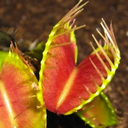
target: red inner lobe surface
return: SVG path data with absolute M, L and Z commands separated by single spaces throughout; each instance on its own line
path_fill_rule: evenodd
M 5 124 L 8 124 L 10 126 L 6 128 L 9 128 L 11 126 L 11 122 L 9 121 L 9 115 L 8 115 L 8 111 L 5 105 L 4 96 L 3 96 L 3 93 L 2 90 L 3 90 L 4 83 L 0 80 L 0 118 L 1 119 L 0 122 L 1 124 L 0 124 L 0 127 L 5 127 Z M 1 123 L 1 122 L 3 122 Z M 2 124 L 3 123 L 3 124 Z
M 23 97 L 27 95 L 24 95 L 24 94 L 32 90 L 31 88 L 32 87 L 26 84 L 29 83 L 29 78 L 28 78 L 29 76 L 27 74 L 27 70 L 26 72 L 15 66 L 11 64 L 5 63 L 3 67 L 2 66 L 1 77 L 2 81 L 3 81 L 7 92 L 11 99 L 12 97 L 13 99 L 13 101 L 17 101 L 18 103 L 19 99 L 25 98 Z
M 29 81 L 29 80 L 25 73 L 28 71 L 25 72 L 20 70 L 19 69 L 19 68 L 12 64 L 5 62 L 1 70 L 0 79 L 2 82 L 3 87 L 1 91 L 0 99 L 2 99 L 1 102 L 2 106 L 1 110 L 2 116 L 6 115 L 5 119 L 4 117 L 6 123 L 4 124 L 8 124 L 12 121 L 10 121 L 10 116 L 12 120 L 21 119 L 21 120 L 17 120 L 17 121 L 18 124 L 22 124 L 22 126 L 26 124 L 28 122 L 23 122 L 27 120 L 24 119 L 29 117 L 27 116 L 29 115 L 31 118 L 30 113 L 28 114 L 26 116 L 26 111 L 31 105 L 29 104 L 33 104 L 32 102 L 36 101 L 31 99 L 33 98 L 29 98 L 29 96 L 35 95 L 31 93 L 30 93 L 32 89 L 31 90 L 31 85 L 28 85 Z M 8 110 L 8 106 L 6 102 L 5 101 L 4 94 L 6 94 L 6 95 L 8 99 L 7 99 L 9 103 L 10 109 L 11 107 L 12 115 Z M 21 117 L 20 115 L 21 113 Z M 6 112 L 3 112 L 4 111 Z M 19 121 L 19 123 L 18 122 Z
M 43 83 L 43 90 L 44 90 L 43 94 L 46 107 L 48 109 L 51 111 L 56 112 L 57 103 L 59 99 L 59 97 L 62 92 L 65 85 L 65 84 L 74 68 L 75 64 L 75 43 L 69 44 L 67 44 L 63 46 L 59 46 L 59 44 L 70 43 L 71 43 L 69 35 L 61 35 L 53 41 L 53 44 L 58 44 L 58 46 L 50 49 L 48 55 L 49 53 L 49 57 L 46 61 L 46 68 L 43 75 L 44 76 Z
M 107 76 L 107 74 L 103 66 L 95 54 L 93 54 L 91 55 L 80 63 L 77 68 L 78 71 L 77 72 L 76 77 L 75 77 L 73 82 L 69 93 L 65 99 L 65 100 L 58 109 L 57 112 L 62 114 L 67 112 L 71 110 L 76 107 L 77 107 L 81 104 L 82 100 L 86 100 L 89 99 L 90 95 L 89 92 L 93 93 L 92 94 L 96 93 L 97 89 L 96 85 L 95 85 L 94 81 L 98 84 L 99 88 L 102 84 L 102 82 L 101 78 L 92 64 L 90 60 L 90 58 L 100 71 L 101 73 L 104 77 L 105 79 Z M 110 70 L 110 67 L 108 63 L 103 55 L 101 55 L 102 58 Z
M 63 114 L 79 106 L 83 100 L 87 101 L 90 97 L 90 93 L 96 93 L 97 89 L 95 82 L 100 87 L 102 84 L 102 80 L 96 69 L 94 67 L 90 60 L 91 59 L 102 75 L 105 79 L 107 76 L 107 74 L 104 67 L 99 60 L 96 55 L 97 54 L 92 54 L 78 65 L 78 67 L 75 67 L 74 52 L 75 54 L 75 46 L 74 44 L 70 44 L 68 45 L 55 47 L 50 49 L 49 53 L 49 57 L 46 61 L 46 68 L 44 71 L 43 87 L 44 93 L 43 91 L 44 101 L 47 109 L 48 109 L 59 114 Z M 66 35 L 62 35 L 53 41 L 53 44 L 61 44 L 68 43 L 70 42 L 70 38 Z M 108 68 L 110 69 L 110 66 L 108 62 L 102 53 L 99 52 L 99 54 Z M 62 98 L 63 101 L 58 105 L 59 102 L 61 98 Z M 62 92 L 65 90 L 66 95 Z M 67 87 L 67 90 L 64 88 Z M 76 70 L 76 72 L 73 71 Z M 65 97 L 61 97 L 61 96 L 63 96 Z M 50 67 L 52 68 L 47 68 Z M 65 95 L 60 95 L 63 94 Z
M 12 100 L 14 102 L 18 100 L 18 98 L 20 91 L 16 91 L 19 90 L 19 86 L 15 86 L 21 84 L 22 76 L 18 71 L 15 66 L 8 63 L 4 63 L 4 64 L 1 71 L 1 80 L 3 81 L 5 90 L 9 96 L 9 100 Z M 16 78 L 20 77 L 19 78 L 19 79 Z
M 92 61 L 100 72 L 101 75 L 105 78 L 107 77 L 107 73 L 104 67 L 100 61 L 95 54 L 91 54 L 91 55 L 81 62 L 78 66 L 79 70 L 78 77 L 75 79 L 79 79 L 77 80 L 81 79 L 81 81 L 80 81 L 82 85 L 84 85 L 88 88 L 91 93 L 95 93 L 97 90 L 96 86 L 94 85 L 97 84 L 99 86 L 103 85 L 102 84 L 102 80 L 99 74 L 93 65 L 90 60 L 92 60 Z M 107 67 L 110 69 L 110 67 L 108 63 L 108 62 L 103 55 L 100 55 L 101 57 L 104 61 Z

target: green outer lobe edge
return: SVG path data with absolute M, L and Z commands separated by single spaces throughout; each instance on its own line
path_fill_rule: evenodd
M 77 63 L 78 53 L 78 49 L 76 44 L 75 46 L 75 63 Z M 71 31 L 71 41 L 76 42 L 78 42 L 76 40 L 74 31 Z
M 45 45 L 45 49 L 42 54 L 43 54 L 43 57 L 41 61 L 41 68 L 39 74 L 40 79 L 39 77 L 39 84 L 38 82 L 39 87 L 39 91 L 37 93 L 37 97 L 41 104 L 42 105 L 44 106 L 43 95 L 42 91 L 43 92 L 42 86 L 43 76 L 43 74 L 42 76 L 44 69 L 45 71 L 45 62 L 47 58 L 47 54 L 50 49 L 50 46 L 54 38 L 53 38 L 56 32 L 57 32 L 57 28 L 55 27 L 59 26 L 59 23 L 55 25 L 53 29 L 49 35 L 48 41 L 47 41 Z
M 32 73 L 34 75 L 35 75 L 32 69 L 23 63 L 24 62 L 20 59 L 19 55 L 13 52 L 9 51 L 9 56 L 13 57 L 19 61 L 19 63 L 15 63 L 15 66 L 17 66 L 21 65 L 20 63 L 22 62 L 22 67 L 23 65 L 25 69 L 26 68 L 27 68 L 31 74 Z M 14 63 L 11 59 L 9 62 L 12 63 Z M 8 61 L 8 60 L 7 59 L 7 61 Z

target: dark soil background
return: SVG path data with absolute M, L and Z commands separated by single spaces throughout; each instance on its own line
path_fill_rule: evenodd
M 91 35 L 92 33 L 97 35 L 95 28 L 99 28 L 102 16 L 108 24 L 112 21 L 115 34 L 121 53 L 122 58 L 121 63 L 117 72 L 115 76 L 110 84 L 105 91 L 113 105 L 118 112 L 120 119 L 118 125 L 111 128 L 128 128 L 128 81 L 127 83 L 128 77 L 128 0 L 92 0 L 84 7 L 85 9 L 77 18 L 77 25 L 81 25 L 86 24 L 86 27 L 77 31 L 76 33 L 79 50 L 79 62 L 84 58 L 92 51 L 90 46 L 88 42 L 93 41 Z M 79 0 L 0 0 L 0 28 L 11 28 L 18 29 L 16 40 L 18 43 L 19 48 L 23 51 L 27 51 L 33 42 L 37 39 L 45 43 L 52 28 L 78 1 Z M 86 125 L 74 115 L 66 116 L 58 116 L 52 113 L 48 113 L 48 128 L 88 128 L 88 126 Z

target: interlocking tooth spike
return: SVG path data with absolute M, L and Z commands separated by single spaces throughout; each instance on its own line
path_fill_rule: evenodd
M 104 67 L 107 73 L 108 74 L 106 79 L 103 78 L 102 75 L 94 63 L 90 60 L 92 64 L 100 76 L 103 80 L 102 88 L 103 86 L 103 88 L 106 87 L 106 86 L 111 80 L 115 73 L 115 72 L 119 65 L 121 57 L 120 56 L 120 52 L 116 42 L 112 27 L 112 23 L 110 26 L 110 29 L 109 29 L 104 20 L 103 18 L 101 24 L 101 25 L 104 31 L 105 35 L 104 37 L 98 29 L 96 29 L 99 34 L 103 39 L 105 42 L 103 48 L 97 40 L 93 34 L 92 36 L 98 47 L 99 48 L 95 49 L 92 43 L 90 43 L 97 57 Z M 105 57 L 111 67 L 110 71 L 109 69 L 100 56 L 98 52 L 99 51 L 103 52 L 102 53 Z M 114 59 L 113 63 L 112 61 L 109 57 L 106 52 L 106 50 L 110 50 L 108 51 L 111 52 L 112 55 Z

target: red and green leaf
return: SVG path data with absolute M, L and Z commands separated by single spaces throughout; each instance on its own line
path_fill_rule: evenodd
M 79 14 L 80 10 L 77 11 L 77 6 L 80 4 L 78 4 L 66 15 L 65 16 L 60 22 L 55 25 L 51 33 L 50 34 L 43 53 L 43 58 L 41 62 L 40 78 L 39 85 L 40 90 L 42 90 L 42 82 L 44 80 L 48 80 L 48 83 L 45 84 L 48 85 L 48 86 L 43 89 L 43 92 L 44 92 L 43 96 L 39 94 L 37 94 L 38 98 L 40 101 L 40 103 L 45 96 L 48 98 L 49 93 L 45 91 L 44 90 L 47 90 L 47 88 L 49 92 L 51 91 L 53 91 L 53 95 L 54 93 L 54 85 L 56 85 L 57 82 L 61 83 L 61 82 L 66 80 L 69 76 L 74 67 L 75 63 L 77 59 L 77 50 L 76 41 L 74 33 L 74 29 L 79 29 L 74 26 L 74 23 L 68 22 L 68 21 L 73 19 L 76 14 L 76 12 L 76 10 Z M 49 85 L 53 89 L 53 90 L 49 89 Z M 50 97 L 49 96 L 49 101 L 53 100 Z M 58 86 L 55 90 L 58 90 L 59 92 Z M 54 102 L 50 104 L 53 105 L 54 103 Z M 64 75 L 64 76 L 62 75 L 66 73 L 66 75 Z M 61 78 L 57 77 L 60 76 Z M 68 67 L 65 66 L 69 65 L 68 66 Z M 53 76 L 54 73 L 55 76 Z M 49 76 L 51 76 L 52 74 L 52 77 Z M 51 84 L 52 84 L 52 86 L 50 85 Z M 61 71 L 60 73 L 60 69 Z M 61 89 L 60 91 L 62 91 Z M 47 73 L 44 73 L 45 72 Z M 44 75 L 45 74 L 47 75 Z M 65 77 L 66 76 L 66 79 Z M 44 88 L 44 85 L 43 87 Z M 63 90 L 63 87 L 62 88 Z
M 77 115 L 88 124 L 92 127 L 95 128 L 102 128 L 108 126 L 112 126 L 118 123 L 117 122 L 116 116 L 114 112 L 114 110 L 106 95 L 101 92 L 101 94 L 93 99 L 91 102 L 85 105 L 84 106 L 82 109 L 77 112 Z
M 27 65 L 26 64 L 22 57 L 17 54 L 15 49 L 13 46 L 12 49 L 13 51 L 8 54 L 2 64 L 0 72 L 0 120 L 0 127 L 3 128 L 19 128 L 23 127 L 28 128 L 45 128 L 46 118 L 45 108 L 43 107 L 39 108 L 37 107 L 41 105 L 40 104 L 36 97 L 36 93 L 38 88 L 37 83 L 38 85 L 38 82 L 33 72 L 29 66 Z
M 43 98 L 44 102 L 43 105 L 45 104 L 46 108 L 51 111 L 60 114 L 70 114 L 78 110 L 88 103 L 92 101 L 96 96 L 100 94 L 101 91 L 105 89 L 105 88 L 111 80 L 115 72 L 118 67 L 120 59 L 120 53 L 117 45 L 115 39 L 112 28 L 108 28 L 103 20 L 101 24 L 103 28 L 105 35 L 104 37 L 98 30 L 98 32 L 102 38 L 103 38 L 104 42 L 103 46 L 98 42 L 94 36 L 93 37 L 98 47 L 96 50 L 92 44 L 93 51 L 90 55 L 77 66 L 75 65 L 77 53 L 76 42 L 75 38 L 74 31 L 80 27 L 74 27 L 74 18 L 80 11 L 81 13 L 83 5 L 79 6 L 81 0 L 65 17 L 60 20 L 58 24 L 56 24 L 52 31 L 46 44 L 45 49 L 43 53 L 43 58 L 41 62 L 40 79 L 39 83 L 39 87 L 43 94 L 37 94 L 38 99 L 40 100 Z

